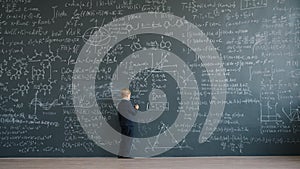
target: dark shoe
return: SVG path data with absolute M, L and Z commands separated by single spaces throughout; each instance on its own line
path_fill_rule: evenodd
M 134 159 L 131 157 L 119 156 L 117 156 L 117 158 L 124 159 Z

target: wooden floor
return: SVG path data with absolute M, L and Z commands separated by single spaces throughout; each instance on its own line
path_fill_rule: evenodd
M 283 157 L 274 157 L 264 156 L 262 157 L 214 157 L 170 158 L 146 158 L 128 159 L 106 158 L 4 158 L 0 159 L 0 169 L 152 169 L 156 168 L 163 169 L 300 169 L 300 156 L 296 156 L 290 157 L 287 156 Z

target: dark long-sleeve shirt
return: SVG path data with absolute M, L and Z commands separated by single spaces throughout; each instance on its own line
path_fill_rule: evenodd
M 137 111 L 133 106 L 129 100 L 127 100 L 123 99 L 118 105 L 118 109 L 119 113 L 118 113 L 120 125 L 123 126 L 133 126 L 134 124 L 134 122 L 132 120 L 137 113 Z

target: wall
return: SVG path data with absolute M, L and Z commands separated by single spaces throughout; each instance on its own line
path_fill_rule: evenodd
M 1 5 L 0 22 L 0 89 L 1 93 L 0 100 L 0 157 L 71 156 L 113 156 L 117 152 L 120 138 L 116 106 L 119 100 L 119 90 L 124 87 L 129 87 L 132 92 L 132 102 L 140 105 L 141 109 L 135 120 L 137 127 L 132 153 L 136 156 L 199 156 L 222 155 L 300 155 L 300 67 L 299 63 L 300 39 L 300 3 L 296 0 L 216 0 L 209 1 L 133 0 L 118 1 L 114 0 L 55 0 L 49 1 L 27 0 L 0 0 Z

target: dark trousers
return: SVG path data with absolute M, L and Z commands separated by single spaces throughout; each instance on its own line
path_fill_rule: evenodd
M 133 126 L 121 126 L 121 140 L 119 150 L 119 154 L 117 155 L 125 157 L 130 157 L 130 152 L 132 144 L 133 138 L 133 128 L 134 130 Z

